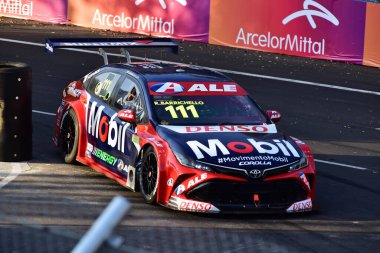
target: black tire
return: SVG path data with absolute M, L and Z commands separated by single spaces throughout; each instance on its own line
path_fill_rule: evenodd
M 78 149 L 79 135 L 79 129 L 77 117 L 74 111 L 70 109 L 64 117 L 63 120 L 61 131 L 61 142 L 60 142 L 65 162 L 70 164 L 75 163 Z
M 143 157 L 140 164 L 139 173 L 139 181 L 140 189 L 142 196 L 147 203 L 151 204 L 156 203 L 157 191 L 159 179 L 158 162 L 157 156 L 155 152 L 153 147 L 149 147 L 144 153 Z

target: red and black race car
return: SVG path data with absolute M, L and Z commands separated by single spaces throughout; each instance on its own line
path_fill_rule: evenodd
M 194 66 L 146 62 L 128 63 L 107 64 L 86 75 L 79 80 L 71 83 L 64 90 L 63 98 L 56 115 L 56 126 L 53 138 L 55 144 L 61 146 L 67 163 L 78 161 L 102 173 L 134 191 L 140 191 L 146 202 L 155 203 L 177 210 L 195 212 L 303 212 L 312 210 L 314 198 L 316 170 L 313 157 L 309 148 L 304 142 L 278 132 L 275 124 L 282 116 L 276 111 L 263 111 L 252 99 L 243 88 L 221 73 Z M 46 48 L 50 51 L 55 47 L 85 47 L 176 46 L 173 42 L 165 39 L 144 41 L 120 39 L 116 40 L 56 40 L 47 40 Z

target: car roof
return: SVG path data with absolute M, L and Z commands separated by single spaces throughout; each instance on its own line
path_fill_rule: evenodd
M 136 63 L 125 63 L 111 64 L 106 67 L 114 67 L 120 69 L 125 69 L 130 71 L 137 75 L 145 78 L 147 82 L 161 82 L 178 81 L 189 82 L 193 81 L 214 82 L 212 81 L 221 82 L 231 82 L 232 80 L 221 73 L 197 66 L 192 65 L 176 64 L 163 63 L 143 62 L 138 62 Z

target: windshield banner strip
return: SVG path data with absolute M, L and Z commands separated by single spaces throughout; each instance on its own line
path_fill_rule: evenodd
M 263 133 L 277 133 L 277 130 L 275 124 L 272 124 L 268 125 L 229 125 L 207 126 L 176 126 L 160 125 L 163 127 L 182 134 L 199 133 L 203 133 L 218 132 L 216 133 L 228 132 Z
M 148 82 L 149 90 L 150 95 L 159 96 L 211 96 L 220 95 L 218 96 L 227 95 L 248 95 L 240 86 L 235 83 L 231 82 L 176 82 Z

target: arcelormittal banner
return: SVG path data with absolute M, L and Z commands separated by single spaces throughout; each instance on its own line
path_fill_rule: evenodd
M 169 37 L 188 40 L 207 42 L 209 29 L 209 16 L 210 0 L 109 0 L 105 1 L 91 0 L 77 0 L 75 1 L 69 1 L 69 19 L 71 23 L 83 26 L 127 32 L 134 32 L 144 34 Z
M 371 66 L 380 67 L 380 4 L 369 3 L 367 4 L 366 27 L 365 38 L 364 55 L 363 64 Z
M 175 38 L 185 40 L 207 42 L 213 44 L 307 57 L 344 61 L 372 66 L 380 67 L 380 4 L 370 3 L 360 0 L 0 0 L 0 16 L 6 16 L 58 23 L 69 23 L 87 27 Z
M 56 23 L 67 23 L 67 10 L 68 0 L 0 0 L 0 16 L 5 16 L 19 18 L 30 19 L 47 22 Z
M 345 61 L 362 64 L 363 58 L 364 38 L 366 11 L 366 3 L 352 0 L 278 0 L 274 1 L 262 0 L 236 0 L 232 1 L 218 0 L 211 0 L 210 35 L 209 43 L 214 44 L 288 54 L 307 57 Z

